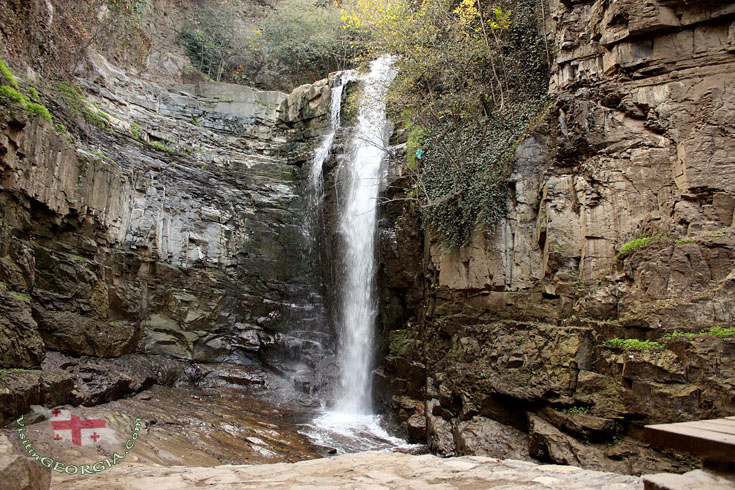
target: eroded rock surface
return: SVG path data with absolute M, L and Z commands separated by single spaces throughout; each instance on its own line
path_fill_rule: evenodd
M 421 231 L 416 213 L 393 201 L 382 206 L 380 249 L 381 316 L 387 357 L 376 376 L 384 404 L 391 407 L 407 431 L 409 420 L 426 417 L 426 439 L 436 452 L 448 455 L 496 450 L 490 441 L 467 446 L 468 437 L 478 442 L 472 421 L 481 416 L 505 424 L 508 438 L 518 430 L 529 435 L 529 455 L 542 460 L 624 472 L 685 471 L 688 460 L 641 445 L 644 424 L 718 417 L 735 412 L 732 365 L 735 339 L 704 335 L 663 340 L 664 335 L 675 331 L 700 332 L 735 325 L 735 233 L 732 228 L 735 197 L 735 45 L 732 2 L 592 0 L 578 2 L 552 1 L 547 16 L 553 25 L 555 60 L 549 92 L 552 104 L 543 122 L 515 149 L 508 214 L 489 237 L 479 228 L 466 247 L 449 251 L 430 231 Z M 660 341 L 663 349 L 626 350 L 607 347 L 604 342 L 615 337 Z M 400 189 L 407 181 L 398 159 L 392 169 L 388 198 L 404 197 Z M 623 245 L 642 236 L 652 239 L 646 245 L 619 255 Z M 402 140 L 400 134 L 393 143 L 399 158 Z
M 593 472 L 570 466 L 538 465 L 528 462 L 478 457 L 443 459 L 430 455 L 417 456 L 391 453 L 365 452 L 291 464 L 240 466 L 148 468 L 130 465 L 113 469 L 85 479 L 54 476 L 54 487 L 82 489 L 105 487 L 111 490 L 126 489 L 147 489 L 152 485 L 165 489 L 202 488 L 295 488 L 312 487 L 324 489 L 355 488 L 409 488 L 414 489 L 427 488 L 448 489 L 481 488 L 504 486 L 521 489 L 530 488 L 580 489 L 643 489 L 639 478 L 608 473 Z
M 7 436 L 0 433 L 0 477 L 5 485 L 14 490 L 45 490 L 49 488 L 51 477 L 51 470 L 39 464 L 31 458 L 15 450 Z
M 326 451 L 311 444 L 307 438 L 297 432 L 296 423 L 299 419 L 288 409 L 265 400 L 263 385 L 220 387 L 216 389 L 157 386 L 129 398 L 87 407 L 63 405 L 57 407 L 83 419 L 102 419 L 107 423 L 102 437 L 93 444 L 73 445 L 67 432 L 53 430 L 50 422 L 53 417 L 52 410 L 36 405 L 24 418 L 26 436 L 30 439 L 37 453 L 68 464 L 79 465 L 99 461 L 101 453 L 107 457 L 124 452 L 123 446 L 132 433 L 136 417 L 141 417 L 141 427 L 135 447 L 125 459 L 127 463 L 152 466 L 214 466 L 224 464 L 255 464 L 299 461 L 317 457 Z M 20 456 L 24 451 L 19 441 L 15 423 L 11 423 L 4 432 Z M 83 430 L 82 436 L 87 437 L 92 434 Z M 53 439 L 58 432 L 61 440 Z
M 329 100 L 328 81 L 305 87 L 291 95 L 226 84 L 204 83 L 167 87 L 131 78 L 93 53 L 77 79 L 88 99 L 79 102 L 96 114 L 105 131 L 83 122 L 76 137 L 37 117 L 29 119 L 21 108 L 8 105 L 0 123 L 0 221 L 0 294 L 5 299 L 0 324 L 0 367 L 33 368 L 40 365 L 45 351 L 110 358 L 140 352 L 196 361 L 268 366 L 279 372 L 298 370 L 308 392 L 316 365 L 332 348 L 316 271 L 299 251 L 305 245 L 300 164 L 324 126 Z

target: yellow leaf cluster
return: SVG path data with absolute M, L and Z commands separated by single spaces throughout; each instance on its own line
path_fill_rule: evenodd
M 476 0 L 462 0 L 460 4 L 454 9 L 454 13 L 459 15 L 459 21 L 461 25 L 465 26 L 469 25 L 479 18 L 480 13 L 476 5 Z
M 356 0 L 356 1 L 344 4 L 340 11 L 344 29 L 352 29 L 363 33 L 378 32 L 386 34 L 397 27 L 397 24 L 403 12 L 407 10 L 408 4 L 406 0 Z

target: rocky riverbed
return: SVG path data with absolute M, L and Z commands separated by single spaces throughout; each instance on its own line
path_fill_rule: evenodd
M 252 396 L 243 396 L 241 391 L 233 389 L 189 389 L 157 386 L 130 398 L 102 404 L 94 407 L 79 407 L 63 406 L 58 408 L 83 420 L 97 419 L 106 421 L 104 436 L 95 444 L 75 446 L 68 437 L 68 431 L 54 431 L 50 421 L 54 419 L 52 411 L 38 407 L 24 418 L 26 432 L 38 454 L 47 455 L 68 465 L 79 465 L 94 462 L 124 451 L 124 443 L 130 437 L 136 418 L 141 417 L 141 428 L 138 441 L 124 462 L 158 466 L 212 466 L 224 464 L 253 464 L 291 462 L 314 458 L 327 453 L 327 449 L 314 446 L 306 436 L 300 434 L 297 424 L 305 415 Z M 14 422 L 4 432 L 18 450 L 22 450 Z M 57 433 L 65 437 L 61 440 L 53 440 Z M 88 437 L 91 432 L 83 431 L 83 437 Z

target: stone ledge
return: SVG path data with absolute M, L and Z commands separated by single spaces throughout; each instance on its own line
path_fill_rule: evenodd
M 735 481 L 730 479 L 700 470 L 695 470 L 681 475 L 665 473 L 646 475 L 642 477 L 645 490 L 723 490 L 735 488 Z
M 541 465 L 523 461 L 475 457 L 441 458 L 431 455 L 413 455 L 385 452 L 365 452 L 287 464 L 245 465 L 228 465 L 213 467 L 147 467 L 139 465 L 116 466 L 110 470 L 83 478 L 54 475 L 54 488 L 83 490 L 100 488 L 128 490 L 158 488 L 174 489 L 193 488 L 269 488 L 273 489 L 304 488 L 337 489 L 342 488 L 380 489 L 427 488 L 484 488 L 499 486 L 510 488 L 595 489 L 623 490 L 644 488 L 639 477 L 584 470 L 573 466 Z

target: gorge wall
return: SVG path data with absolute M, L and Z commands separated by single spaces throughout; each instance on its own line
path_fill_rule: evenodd
M 55 117 L 56 126 L 40 117 L 29 117 L 22 106 L 8 102 L 0 116 L 0 303 L 0 368 L 13 368 L 3 372 L 0 413 L 2 419 L 26 412 L 31 404 L 98 403 L 136 392 L 155 382 L 167 384 L 218 375 L 226 383 L 245 385 L 264 381 L 245 372 L 215 372 L 201 364 L 196 370 L 174 359 L 267 368 L 295 379 L 307 393 L 316 384 L 315 364 L 331 357 L 332 345 L 312 261 L 292 251 L 305 247 L 301 167 L 327 122 L 329 90 L 325 82 L 300 88 L 291 95 L 217 83 L 164 86 L 130 77 L 94 54 L 76 79 L 83 92 L 68 84 L 51 87 L 41 95 Z M 64 100 L 86 117 L 82 119 L 60 106 Z M 87 362 L 91 357 L 108 363 Z
M 415 210 L 396 199 L 383 204 L 380 234 L 381 313 L 386 358 L 377 375 L 384 405 L 394 411 L 412 440 L 425 440 L 439 454 L 483 454 L 498 457 L 521 457 L 634 473 L 657 469 L 681 470 L 691 463 L 678 455 L 661 453 L 641 441 L 644 424 L 711 418 L 734 413 L 735 339 L 692 334 L 663 340 L 664 335 L 675 331 L 695 333 L 735 325 L 735 234 L 732 229 L 735 202 L 735 5 L 727 1 L 551 1 L 544 21 L 553 38 L 554 63 L 548 111 L 517 148 L 513 160 L 507 216 L 490 235 L 478 229 L 467 247 L 448 251 L 430 231 L 422 230 Z M 409 181 L 399 159 L 393 166 L 391 186 L 385 197 L 400 198 Z M 604 343 L 615 338 L 659 341 L 665 348 L 624 350 Z M 651 238 L 645 246 L 618 254 L 624 244 L 639 238 Z M 400 134 L 394 142 L 397 153 L 402 149 Z
M 448 251 L 404 200 L 383 202 L 379 227 L 379 278 L 383 363 L 376 373 L 376 395 L 412 439 L 443 455 L 473 454 L 541 460 L 623 472 L 688 469 L 694 461 L 644 445 L 642 425 L 729 415 L 735 411 L 735 340 L 699 333 L 735 324 L 735 77 L 735 4 L 678 0 L 550 0 L 544 21 L 555 62 L 546 113 L 514 151 L 507 216 L 490 235 L 478 229 L 467 247 Z M 245 385 L 266 382 L 252 371 L 218 367 L 216 363 L 269 368 L 290 378 L 306 393 L 324 384 L 334 368 L 328 308 L 337 300 L 333 285 L 341 271 L 335 211 L 339 199 L 337 150 L 325 163 L 327 206 L 322 221 L 321 259 L 308 256 L 304 235 L 303 168 L 328 123 L 329 81 L 303 86 L 290 95 L 206 82 L 170 85 L 155 82 L 184 70 L 181 53 L 153 52 L 155 77 L 129 75 L 95 54 L 75 74 L 83 93 L 39 85 L 41 99 L 68 129 L 29 115 L 18 105 L 6 103 L 0 117 L 0 370 L 0 411 L 0 422 L 27 411 L 31 405 L 95 404 L 160 384 L 208 381 Z M 7 51 L 26 61 L 57 53 L 62 37 L 28 40 L 34 25 L 59 34 L 64 29 L 50 2 L 10 2 L 0 10 L 26 15 L 21 33 L 3 30 Z M 410 182 L 401 159 L 406 134 L 395 131 L 385 197 L 401 198 Z M 659 341 L 665 348 L 628 350 L 604 343 L 617 338 Z M 14 63 L 16 71 L 41 84 L 44 63 Z M 626 242 L 650 237 L 645 246 L 618 254 Z M 66 95 L 87 118 L 61 106 Z M 336 134 L 335 149 L 351 134 L 348 128 Z M 162 16 L 168 5 L 164 0 L 151 3 Z M 663 339 L 675 330 L 692 334 Z

